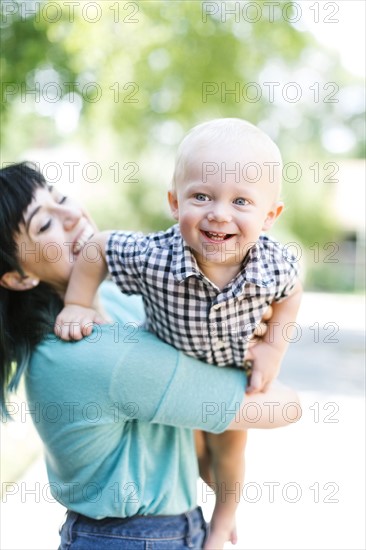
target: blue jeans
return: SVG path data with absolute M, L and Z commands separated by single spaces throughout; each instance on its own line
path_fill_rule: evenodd
M 160 550 L 202 549 L 207 531 L 207 525 L 203 517 L 200 507 L 181 515 L 163 516 L 134 516 L 130 518 L 105 518 L 101 520 L 95 520 L 69 510 L 67 514 L 66 520 L 61 529 L 61 542 L 59 550 Z

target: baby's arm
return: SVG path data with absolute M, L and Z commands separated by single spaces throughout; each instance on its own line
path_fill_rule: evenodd
M 291 292 L 285 299 L 280 302 L 272 302 L 273 313 L 266 333 L 263 338 L 249 349 L 246 359 L 252 360 L 254 364 L 250 380 L 250 384 L 247 389 L 247 393 L 254 393 L 266 390 L 270 384 L 278 374 L 281 362 L 288 346 L 290 335 L 285 327 L 290 323 L 294 323 L 298 311 L 302 294 L 302 286 L 298 280 Z
M 110 232 L 96 233 L 88 244 L 89 249 L 91 244 L 95 245 L 95 250 L 93 250 L 93 257 L 89 260 L 87 254 L 83 255 L 83 249 L 79 254 L 72 271 L 64 300 L 65 306 L 56 319 L 55 328 L 55 333 L 61 338 L 65 340 L 78 340 L 91 334 L 94 322 L 101 323 L 105 322 L 103 318 L 93 309 L 93 304 L 98 287 L 105 278 L 108 272 L 105 256 L 105 247 L 107 240 L 110 236 Z

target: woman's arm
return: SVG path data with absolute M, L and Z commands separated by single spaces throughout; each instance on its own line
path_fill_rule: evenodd
M 302 413 L 296 392 L 277 382 L 272 384 L 266 393 L 260 393 L 250 396 L 245 395 L 247 381 L 245 373 L 241 369 L 215 367 L 187 356 L 161 341 L 153 335 L 144 331 L 139 331 L 138 344 L 131 344 L 116 368 L 113 376 L 112 391 L 113 400 L 122 403 L 132 401 L 136 403 L 142 420 L 171 426 L 198 429 L 215 433 L 219 433 L 226 430 L 244 430 L 250 428 L 271 428 L 283 426 L 298 421 Z
M 297 394 L 294 390 L 275 380 L 265 392 L 252 395 L 245 395 L 240 408 L 240 413 L 232 420 L 227 429 L 232 430 L 239 430 L 252 428 L 267 429 L 287 426 L 300 420 L 302 413 L 300 401 Z
M 115 322 L 111 325 L 96 325 L 91 336 L 77 342 L 64 342 L 50 334 L 33 354 L 28 384 L 33 400 L 42 403 L 46 401 L 61 403 L 72 401 L 82 403 L 97 402 L 114 423 L 113 412 L 116 406 L 121 414 L 117 421 L 126 422 L 134 419 L 146 422 L 219 433 L 227 429 L 240 430 L 251 428 L 272 428 L 286 425 L 299 419 L 301 409 L 295 392 L 279 384 L 273 384 L 266 394 L 245 395 L 247 383 L 246 374 L 240 369 L 216 367 L 187 356 L 140 327 L 143 315 L 141 299 L 135 296 L 124 296 L 112 283 L 104 283 L 102 294 L 102 302 Z

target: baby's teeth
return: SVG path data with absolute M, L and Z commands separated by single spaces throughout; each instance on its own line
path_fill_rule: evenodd
M 227 234 L 222 234 L 211 232 L 207 232 L 207 233 L 210 238 L 214 238 L 215 240 L 222 241 L 225 239 L 226 235 Z

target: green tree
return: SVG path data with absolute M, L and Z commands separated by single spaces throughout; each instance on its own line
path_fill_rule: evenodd
M 355 141 L 348 155 L 363 156 L 363 106 L 341 99 L 360 87 L 360 83 L 343 69 L 335 55 L 320 49 L 311 34 L 300 29 L 295 21 L 299 3 L 275 2 L 270 10 L 267 2 L 171 2 L 167 0 L 139 2 L 80 2 L 73 6 L 66 2 L 6 1 L 2 3 L 1 73 L 2 83 L 2 157 L 6 160 L 23 157 L 24 151 L 42 147 L 55 147 L 63 143 L 82 145 L 96 162 L 105 166 L 102 182 L 89 186 L 90 194 L 97 198 L 100 209 L 95 211 L 102 226 L 122 225 L 147 230 L 166 226 L 171 223 L 162 195 L 164 186 L 169 180 L 174 152 L 183 134 L 196 123 L 215 117 L 230 116 L 243 117 L 261 126 L 273 136 L 283 152 L 285 163 L 298 163 L 303 171 L 300 180 L 287 182 L 284 191 L 289 208 L 284 221 L 286 230 L 309 245 L 319 233 L 326 240 L 339 239 L 339 230 L 325 209 L 313 207 L 326 202 L 332 186 L 321 181 L 314 186 L 313 164 L 337 160 L 342 154 L 332 158 L 324 146 L 325 133 L 336 126 L 348 132 Z M 237 6 L 239 11 L 231 15 L 224 10 Z

